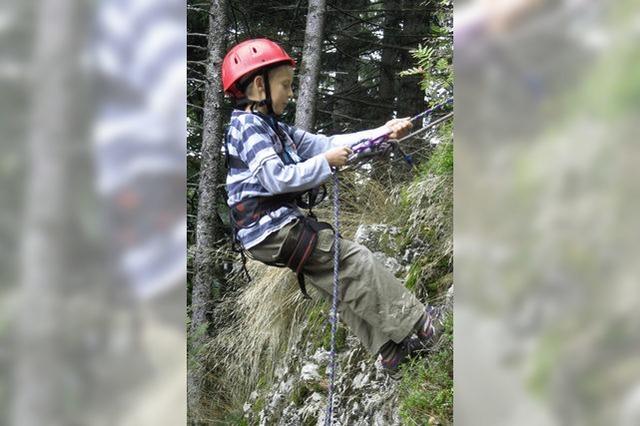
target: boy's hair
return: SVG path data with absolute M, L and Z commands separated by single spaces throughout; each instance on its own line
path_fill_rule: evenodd
M 277 68 L 284 65 L 290 65 L 285 62 L 283 63 L 278 63 L 261 68 L 256 71 L 249 74 L 243 77 L 235 84 L 235 88 L 241 93 L 243 99 L 247 96 L 247 90 L 254 81 L 256 77 L 261 76 L 267 75 Z M 233 100 L 238 100 L 238 98 L 234 96 Z

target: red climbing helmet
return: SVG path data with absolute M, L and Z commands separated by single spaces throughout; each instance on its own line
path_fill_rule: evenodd
M 281 63 L 295 66 L 295 62 L 282 47 L 270 40 L 262 38 L 263 39 L 249 39 L 238 44 L 229 50 L 224 59 L 222 65 L 222 76 L 223 88 L 225 92 L 237 98 L 241 98 L 245 95 L 235 86 L 243 77 L 248 76 L 252 73 L 267 66 Z

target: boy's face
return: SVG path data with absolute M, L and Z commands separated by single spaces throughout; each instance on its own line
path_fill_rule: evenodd
M 284 65 L 270 71 L 269 78 L 271 91 L 272 105 L 273 110 L 276 115 L 281 115 L 284 111 L 289 101 L 293 96 L 292 85 L 294 72 L 292 66 Z M 258 92 L 259 99 L 263 99 L 266 97 L 266 93 L 264 89 L 264 84 L 262 77 L 258 76 L 254 82 L 255 88 Z

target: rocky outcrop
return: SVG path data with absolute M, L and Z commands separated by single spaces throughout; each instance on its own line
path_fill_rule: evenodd
M 328 374 L 329 352 L 321 347 L 312 353 L 297 354 L 300 363 L 292 363 L 278 371 L 276 383 L 262 395 L 256 392 L 245 406 L 245 416 L 250 424 L 291 426 L 296 425 L 323 425 L 325 420 L 328 394 Z M 397 409 L 396 383 L 380 370 L 379 364 L 362 349 L 356 338 L 348 337 L 346 349 L 339 353 L 337 360 L 338 368 L 336 372 L 333 425 L 363 426 L 368 425 L 400 425 Z

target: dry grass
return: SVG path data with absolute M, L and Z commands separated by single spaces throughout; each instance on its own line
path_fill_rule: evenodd
M 314 297 L 314 302 L 305 302 L 299 290 L 294 274 L 287 269 L 269 267 L 254 261 L 249 261 L 248 268 L 253 279 L 250 283 L 241 289 L 237 298 L 231 298 L 223 303 L 232 304 L 219 311 L 231 312 L 223 328 L 219 329 L 214 338 L 202 349 L 205 354 L 202 376 L 210 385 L 207 406 L 201 416 L 220 419 L 220 414 L 240 409 L 236 405 L 247 400 L 251 392 L 259 386 L 268 384 L 272 381 L 275 369 L 293 346 L 299 343 L 303 322 L 309 312 L 319 301 L 319 297 Z
M 390 218 L 397 217 L 399 210 L 398 196 L 401 188 L 399 185 L 393 185 L 368 178 L 364 178 L 360 172 L 354 170 L 340 174 L 340 233 L 347 238 L 353 238 L 358 227 L 363 224 L 388 223 Z M 328 184 L 330 194 L 316 211 L 319 219 L 333 224 L 333 205 L 332 184 Z

